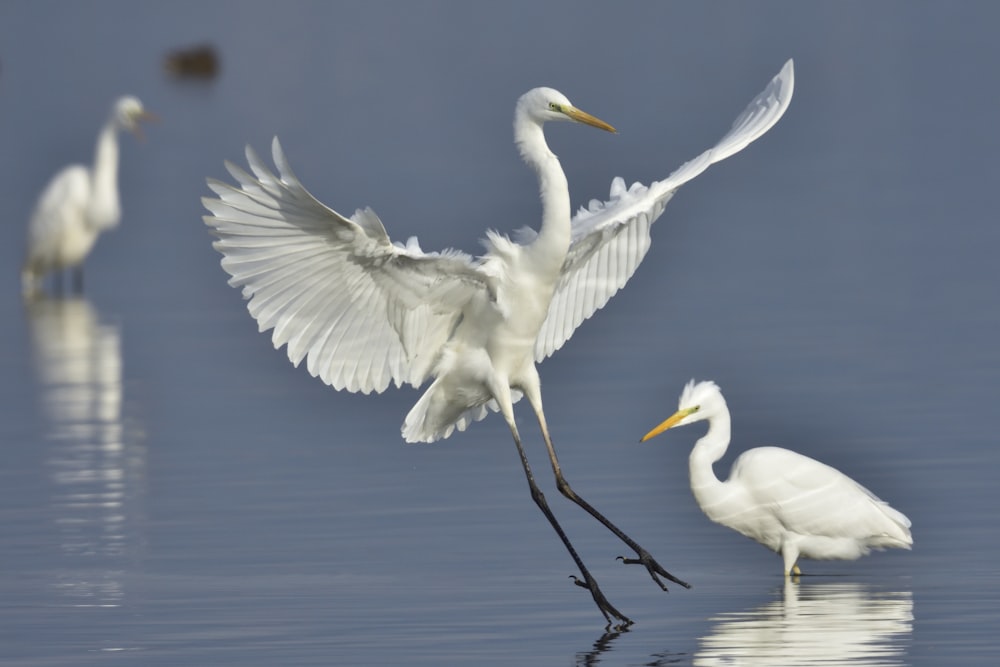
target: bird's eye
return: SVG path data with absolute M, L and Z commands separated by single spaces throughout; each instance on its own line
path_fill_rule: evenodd
M 561 106 L 557 103 L 551 102 L 549 105 L 550 110 L 557 111 L 557 112 L 561 111 Z

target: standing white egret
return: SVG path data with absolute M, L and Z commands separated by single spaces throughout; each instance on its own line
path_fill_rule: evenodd
M 671 428 L 705 420 L 709 423 L 708 433 L 696 442 L 689 459 L 690 482 L 695 499 L 708 518 L 754 540 L 782 556 L 785 575 L 801 573 L 796 561 L 800 558 L 853 560 L 874 550 L 892 547 L 910 549 L 912 544 L 909 519 L 840 471 L 806 456 L 779 447 L 758 447 L 746 451 L 734 461 L 728 481 L 719 481 L 712 465 L 724 455 L 730 442 L 730 412 L 718 386 L 712 381 L 692 382 L 685 387 L 680 398 L 678 411 L 643 437 L 643 442 Z
M 533 498 L 570 553 L 601 612 L 627 625 L 632 622 L 609 604 L 558 523 L 533 478 L 514 419 L 513 404 L 524 394 L 535 411 L 560 492 L 592 515 L 635 551 L 638 558 L 626 560 L 644 565 L 656 583 L 666 591 L 660 575 L 683 586 L 642 548 L 575 493 L 561 472 L 543 412 L 537 363 L 559 349 L 580 323 L 601 307 L 630 277 L 649 248 L 649 229 L 677 188 L 714 163 L 737 152 L 767 131 L 784 114 L 793 90 L 793 68 L 790 60 L 716 146 L 681 167 L 663 182 L 626 188 L 620 178 L 613 181 L 610 202 L 594 203 L 571 219 L 567 180 L 541 129 L 545 121 L 570 120 L 613 132 L 613 127 L 575 108 L 563 94 L 549 88 L 535 88 L 519 98 L 514 115 L 515 142 L 524 161 L 538 174 L 544 218 L 539 232 L 528 230 L 518 243 L 490 230 L 484 255 L 476 259 L 454 250 L 425 254 L 413 238 L 406 245 L 392 244 L 379 218 L 370 209 L 358 210 L 348 219 L 315 199 L 294 176 L 276 138 L 271 149 L 280 177 L 274 175 L 249 146 L 245 154 L 254 175 L 226 162 L 239 188 L 211 179 L 209 185 L 219 198 L 203 198 L 224 269 L 231 275 L 230 285 L 240 286 L 261 332 L 273 328 L 273 346 L 286 345 L 289 358 L 296 366 L 305 358 L 309 372 L 339 390 L 381 392 L 391 383 L 418 386 L 433 377 L 433 381 L 405 419 L 401 432 L 407 442 L 429 442 L 444 438 L 494 410 L 500 412 L 511 430 Z
M 139 122 L 153 117 L 134 96 L 123 96 L 114 103 L 111 114 L 98 135 L 93 168 L 71 164 L 56 174 L 41 194 L 29 224 L 26 256 L 22 270 L 23 291 L 29 294 L 37 291 L 44 276 L 49 272 L 73 269 L 75 289 L 82 289 L 82 265 L 100 233 L 118 225 L 121 215 L 117 180 L 119 153 L 117 134 L 122 130 L 128 130 L 141 137 Z

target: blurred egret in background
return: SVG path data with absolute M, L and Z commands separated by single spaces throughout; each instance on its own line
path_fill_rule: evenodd
M 154 118 L 134 96 L 123 96 L 115 102 L 111 114 L 98 135 L 94 164 L 89 168 L 83 165 L 70 165 L 58 172 L 43 191 L 37 203 L 28 228 L 26 257 L 22 269 L 22 286 L 26 295 L 38 291 L 46 274 L 71 269 L 74 275 L 74 289 L 82 289 L 82 265 L 101 232 L 118 226 L 121 216 L 117 178 L 119 157 L 118 132 L 125 129 L 141 137 L 140 121 Z
M 730 441 L 730 413 L 720 389 L 713 381 L 692 382 L 685 386 L 679 402 L 678 411 L 643 437 L 643 442 L 670 428 L 708 420 L 708 433 L 696 442 L 689 459 L 690 484 L 697 503 L 709 518 L 750 538 L 782 556 L 785 575 L 801 573 L 796 561 L 800 558 L 854 560 L 874 549 L 891 547 L 910 549 L 913 543 L 909 519 L 840 471 L 806 456 L 779 447 L 760 447 L 748 450 L 734 461 L 728 481 L 719 481 L 712 467 L 727 451 Z
M 517 100 L 513 134 L 522 159 L 537 173 L 543 210 L 540 231 L 524 230 L 515 240 L 487 231 L 486 253 L 477 259 L 456 250 L 424 253 L 414 238 L 404 245 L 392 243 L 379 218 L 368 208 L 345 217 L 313 198 L 293 173 L 276 138 L 271 146 L 277 177 L 248 146 L 247 159 L 253 174 L 226 163 L 239 188 L 211 179 L 208 184 L 218 198 L 205 198 L 206 222 L 213 230 L 232 286 L 240 286 L 261 331 L 272 329 L 275 348 L 287 345 L 287 355 L 295 365 L 306 359 L 308 371 L 339 390 L 381 393 L 391 383 L 417 386 L 434 379 L 405 419 L 401 432 L 407 442 L 433 442 L 499 410 L 512 432 L 532 496 L 572 556 L 584 580 L 575 582 L 589 591 L 607 621 L 632 622 L 609 603 L 560 526 L 534 480 L 514 418 L 513 403 L 526 396 L 537 417 L 559 491 L 602 523 L 638 555 L 626 562 L 643 564 L 658 586 L 667 590 L 660 577 L 688 586 L 657 563 L 651 555 L 584 500 L 569 485 L 561 471 L 545 420 L 536 364 L 564 345 L 576 328 L 623 287 L 649 249 L 649 230 L 677 188 L 715 163 L 745 148 L 775 124 L 788 106 L 793 92 L 793 66 L 791 60 L 752 102 L 717 145 L 687 163 L 663 181 L 628 187 L 615 178 L 609 202 L 595 202 L 572 217 L 566 176 L 542 133 L 546 121 L 573 121 L 614 133 L 612 126 L 574 107 L 564 95 L 550 88 L 534 88 Z M 468 101 L 454 112 L 469 113 Z M 484 215 L 470 211 L 470 219 Z

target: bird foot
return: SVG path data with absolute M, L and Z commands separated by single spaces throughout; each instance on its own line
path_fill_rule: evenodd
M 588 573 L 584 573 L 584 581 L 573 575 L 569 576 L 573 580 L 574 584 L 590 591 L 593 598 L 599 609 L 606 619 L 607 624 L 606 629 L 612 629 L 616 631 L 626 631 L 634 622 L 616 609 L 606 598 L 594 579 Z M 613 617 L 616 622 L 611 621 Z
M 626 564 L 639 564 L 644 566 L 656 584 L 664 591 L 668 591 L 667 587 L 660 578 L 661 576 L 688 589 L 693 588 L 690 584 L 674 576 L 667 571 L 646 551 L 640 548 L 637 551 L 638 558 L 627 558 L 620 555 L 617 559 Z

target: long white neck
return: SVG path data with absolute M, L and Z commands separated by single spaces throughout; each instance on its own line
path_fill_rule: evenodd
M 709 517 L 714 519 L 712 508 L 728 496 L 725 485 L 715 474 L 713 464 L 723 457 L 729 446 L 731 435 L 731 422 L 728 410 L 724 410 L 708 418 L 709 430 L 695 445 L 689 457 L 689 472 L 691 488 L 699 504 Z
M 92 173 L 92 195 L 88 211 L 90 223 L 99 229 L 104 229 L 116 226 L 120 219 L 120 206 L 117 183 L 119 154 L 117 137 L 118 131 L 115 119 L 111 118 L 104 126 L 98 136 Z
M 542 207 L 542 221 L 538 236 L 529 247 L 530 253 L 547 261 L 552 270 L 557 272 L 561 268 L 567 254 L 571 237 L 570 219 L 571 215 L 567 180 L 557 157 L 547 146 L 541 125 L 520 114 L 515 119 L 515 142 L 524 160 L 537 173 Z

